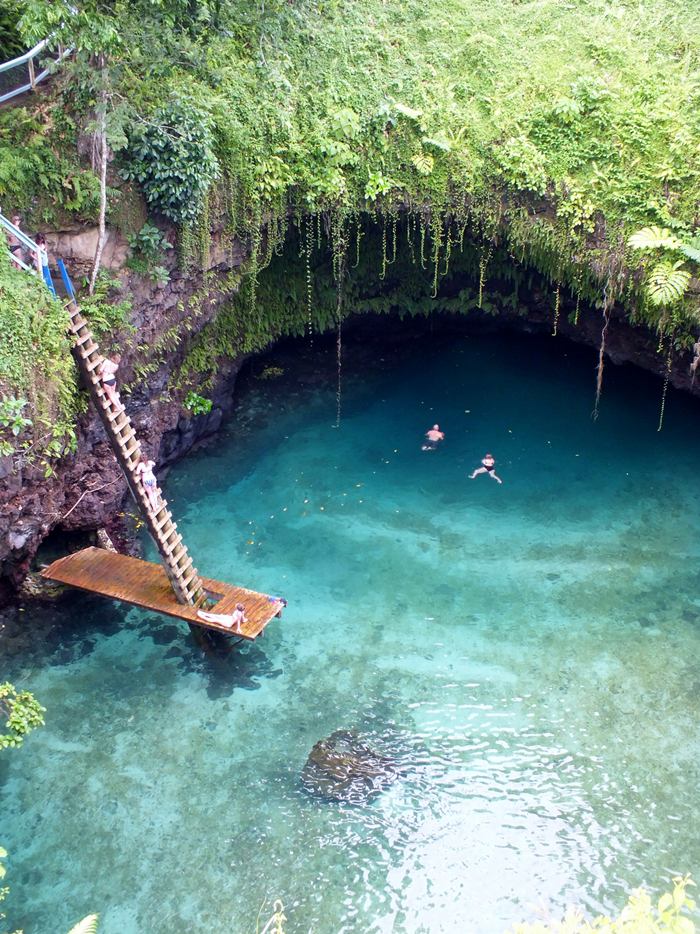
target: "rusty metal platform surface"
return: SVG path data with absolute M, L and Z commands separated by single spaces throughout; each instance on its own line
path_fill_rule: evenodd
M 217 602 L 209 611 L 219 614 L 232 614 L 238 602 L 245 607 L 246 622 L 242 624 L 240 634 L 223 625 L 207 622 L 199 618 L 194 607 L 178 603 L 165 570 L 161 565 L 95 547 L 89 547 L 55 561 L 40 573 L 43 577 L 110 598 L 168 615 L 216 631 L 232 634 L 252 641 L 262 633 L 269 622 L 281 613 L 282 605 L 271 601 L 268 595 L 202 577 L 205 588 Z

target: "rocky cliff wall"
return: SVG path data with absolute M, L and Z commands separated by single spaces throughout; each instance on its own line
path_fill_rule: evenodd
M 122 398 L 146 452 L 162 464 L 180 458 L 201 437 L 217 430 L 231 402 L 232 390 L 241 361 L 228 361 L 221 369 L 210 414 L 191 418 L 182 407 L 182 393 L 174 394 L 167 390 L 169 377 L 187 352 L 187 342 L 155 354 L 164 336 L 176 330 L 191 335 L 213 319 L 222 305 L 236 292 L 239 278 L 233 274 L 245 260 L 245 251 L 237 244 L 223 246 L 221 238 L 213 237 L 207 271 L 183 274 L 171 258 L 170 281 L 163 287 L 129 273 L 124 264 L 128 249 L 124 240 L 112 230 L 105 253 L 106 266 L 121 277 L 124 292 L 134 300 L 131 321 L 135 336 L 123 335 L 120 384 L 130 384 L 139 367 L 155 365 L 153 370 L 133 391 Z M 59 463 L 55 476 L 46 479 L 41 468 L 30 467 L 13 474 L 9 458 L 0 462 L 0 604 L 10 598 L 26 574 L 41 542 L 54 530 L 95 530 L 105 526 L 119 538 L 123 528 L 120 520 L 127 489 L 96 414 L 90 405 L 77 426 L 77 452 Z M 75 282 L 91 269 L 97 231 L 83 229 L 47 233 L 51 255 L 64 258 Z

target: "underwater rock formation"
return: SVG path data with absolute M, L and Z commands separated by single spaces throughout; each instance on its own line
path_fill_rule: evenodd
M 361 741 L 356 730 L 341 730 L 334 732 L 314 745 L 303 769 L 301 778 L 304 788 L 311 794 L 332 800 L 356 804 L 362 803 L 381 792 L 397 778 L 399 773 L 395 764 L 391 759 L 376 752 Z

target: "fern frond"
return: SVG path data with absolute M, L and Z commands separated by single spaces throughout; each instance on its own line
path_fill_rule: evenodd
M 684 255 L 695 262 L 700 264 L 700 235 L 699 235 L 692 238 L 686 242 L 681 244 L 679 248 Z
M 650 226 L 642 229 L 628 238 L 628 245 L 634 249 L 645 250 L 665 248 L 672 249 L 680 249 L 682 245 L 680 240 L 672 234 L 668 228 L 661 228 L 657 226 Z
M 657 307 L 671 305 L 680 300 L 685 292 L 691 277 L 689 272 L 683 268 L 682 260 L 672 264 L 668 261 L 664 261 L 655 266 L 647 283 L 647 294 L 651 304 Z
M 434 161 L 432 156 L 426 153 L 421 152 L 413 157 L 411 161 L 421 175 L 427 176 L 432 172 Z
M 70 930 L 69 934 L 97 934 L 97 930 L 98 914 L 91 914 L 81 921 Z

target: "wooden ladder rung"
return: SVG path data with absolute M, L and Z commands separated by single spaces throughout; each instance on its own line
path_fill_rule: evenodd
M 166 543 L 170 537 L 177 529 L 177 524 L 172 521 L 172 517 L 169 513 L 169 517 L 171 521 L 171 526 L 165 533 L 161 533 L 161 537 L 164 543 Z
M 89 373 L 92 373 L 93 370 L 95 370 L 102 360 L 101 356 L 98 355 L 98 359 L 93 362 L 86 362 L 86 368 Z
M 157 520 L 157 513 L 154 519 L 154 526 L 157 532 L 161 532 L 162 528 L 172 519 L 171 515 L 167 509 L 165 511 L 165 515 L 160 523 Z
M 188 552 L 183 540 L 179 541 L 168 555 L 168 559 L 174 567 L 180 567 L 179 562 L 188 556 Z
M 90 331 L 86 329 L 87 333 L 81 336 L 79 335 L 76 336 L 75 345 L 76 347 L 80 347 L 86 343 L 87 341 L 92 339 L 92 335 Z
M 127 449 L 125 449 L 128 442 L 131 438 L 135 437 L 135 432 L 132 436 L 124 441 L 123 450 L 123 456 L 128 459 L 135 453 L 140 451 L 140 445 L 137 440 L 132 446 Z
M 163 546 L 163 550 L 165 554 L 169 557 L 178 545 L 182 543 L 182 538 L 178 533 L 175 540 L 169 545 L 165 544 Z

